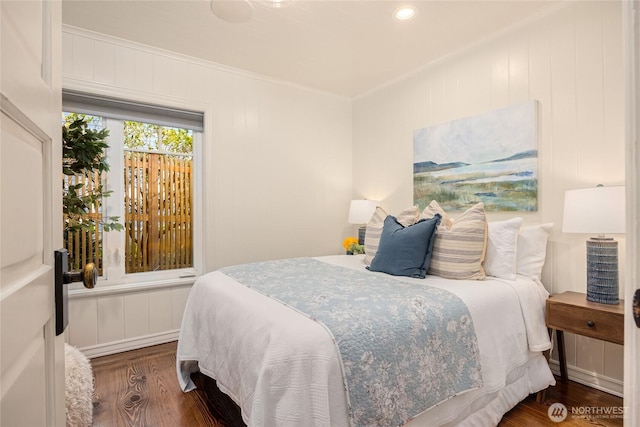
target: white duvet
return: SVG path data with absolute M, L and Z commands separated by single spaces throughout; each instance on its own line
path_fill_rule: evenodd
M 335 345 L 324 327 L 284 305 L 242 285 L 217 270 L 196 280 L 189 296 L 180 332 L 177 354 L 178 379 L 183 390 L 188 391 L 195 387 L 190 378 L 192 372 L 200 371 L 216 380 L 219 387 L 241 407 L 243 420 L 249 426 L 349 426 L 343 378 Z M 397 278 L 443 288 L 457 295 L 466 303 L 473 318 L 480 350 L 484 388 L 461 394 L 428 410 L 410 422 L 407 426 L 471 425 L 495 426 L 504 414 L 526 396 L 556 383 L 541 351 L 549 349 L 551 345 L 544 321 L 544 307 L 548 294 L 541 283 L 522 276 L 513 281 L 490 278 L 485 281 L 458 281 L 429 276 L 425 279 Z M 361 256 L 329 256 L 316 259 L 329 263 L 366 271 Z

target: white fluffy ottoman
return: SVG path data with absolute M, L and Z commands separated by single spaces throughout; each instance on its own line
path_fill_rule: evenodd
M 88 359 L 77 349 L 65 343 L 65 391 L 66 413 L 66 423 L 67 427 L 87 427 L 92 425 L 93 413 L 93 392 L 94 388 L 92 368 Z

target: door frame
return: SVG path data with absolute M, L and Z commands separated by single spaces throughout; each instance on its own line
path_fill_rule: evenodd
M 622 2 L 623 24 L 623 36 L 625 75 L 625 103 L 626 191 L 626 252 L 625 267 L 626 283 L 624 296 L 625 300 L 624 390 L 625 425 L 634 426 L 640 425 L 640 366 L 637 361 L 640 354 L 640 330 L 635 326 L 632 303 L 635 290 L 639 287 L 640 267 L 637 257 L 640 253 L 640 226 L 637 221 L 640 210 L 640 187 L 639 183 L 640 155 L 638 148 L 638 127 L 640 123 L 640 29 L 638 25 L 640 18 L 640 3 L 636 0 Z

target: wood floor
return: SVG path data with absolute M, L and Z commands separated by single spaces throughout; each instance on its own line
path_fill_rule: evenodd
M 132 426 L 141 427 L 176 427 L 180 426 L 197 427 L 203 426 L 222 427 L 223 423 L 212 416 L 203 393 L 199 390 L 187 393 L 181 391 L 177 382 L 175 367 L 176 342 L 94 359 L 91 361 L 95 376 L 94 427 Z M 548 389 L 544 403 L 537 403 L 534 396 L 529 397 L 504 416 L 499 426 L 504 427 L 524 426 L 528 427 L 561 425 L 566 426 L 623 426 L 623 419 L 618 417 L 607 418 L 603 415 L 580 418 L 572 415 L 572 407 L 583 412 L 594 408 L 605 411 L 622 407 L 622 399 L 573 382 L 566 384 L 558 382 L 557 386 Z M 557 402 L 563 403 L 568 409 L 569 414 L 566 420 L 559 424 L 552 422 L 548 415 L 549 406 Z

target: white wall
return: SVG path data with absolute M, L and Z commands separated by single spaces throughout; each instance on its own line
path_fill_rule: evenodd
M 555 222 L 543 279 L 550 292 L 571 291 L 586 292 L 585 236 L 561 233 L 564 190 L 599 184 L 623 184 L 625 175 L 624 115 L 621 8 L 619 2 L 577 2 L 543 17 L 507 30 L 466 50 L 455 53 L 412 74 L 355 99 L 353 103 L 354 194 L 380 200 L 389 213 L 398 211 L 412 204 L 413 130 L 533 99 L 539 101 L 539 212 L 522 214 L 526 223 Z M 622 392 L 622 346 L 567 334 L 565 338 L 570 377 L 618 393 Z M 490 221 L 515 215 L 491 214 Z M 624 238 L 620 239 L 620 260 L 624 259 Z M 621 277 L 621 296 L 625 277 Z
M 352 232 L 346 220 L 352 192 L 351 125 L 351 100 L 271 80 L 245 72 L 66 26 L 63 33 L 63 86 L 67 88 L 204 111 L 205 127 L 202 162 L 203 180 L 202 198 L 204 259 L 199 271 L 205 272 L 230 264 L 295 256 L 337 254 L 342 251 L 341 240 Z M 89 355 L 95 356 L 177 338 L 177 333 L 192 280 L 157 283 L 152 288 L 129 285 L 71 292 L 68 340 Z

